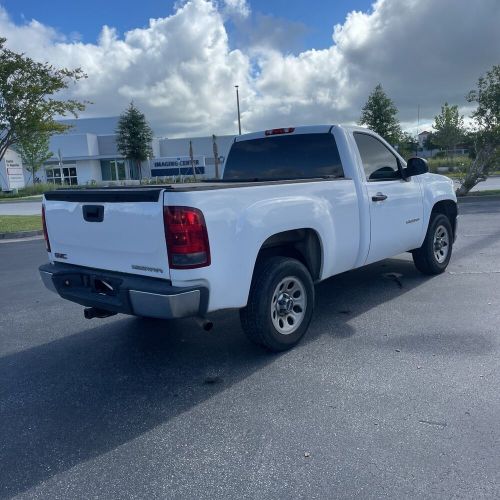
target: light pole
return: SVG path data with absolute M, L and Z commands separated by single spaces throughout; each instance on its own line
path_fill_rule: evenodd
M 241 123 L 240 114 L 239 95 L 239 85 L 235 85 L 236 91 L 237 107 L 238 119 L 238 123 L 239 135 L 241 135 Z

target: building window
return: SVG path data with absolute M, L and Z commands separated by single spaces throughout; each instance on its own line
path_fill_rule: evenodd
M 141 174 L 140 167 L 137 163 L 136 161 L 130 161 L 129 163 L 130 175 L 130 179 L 132 179 L 137 180 L 141 178 Z
M 78 183 L 76 166 L 72 167 L 53 167 L 45 169 L 47 183 L 62 185 L 77 185 Z
M 127 178 L 126 175 L 125 160 L 100 160 L 101 167 L 102 181 L 109 181 L 124 180 Z

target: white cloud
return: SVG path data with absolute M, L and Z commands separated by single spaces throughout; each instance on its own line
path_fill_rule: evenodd
M 245 18 L 249 16 L 251 11 L 249 6 L 246 0 L 223 0 L 223 5 L 224 3 L 225 10 L 228 15 L 233 15 L 239 16 Z
M 418 103 L 423 123 L 431 121 L 444 101 L 465 105 L 464 95 L 475 83 L 478 77 L 494 64 L 499 64 L 500 30 L 500 3 L 496 0 L 483 0 L 472 7 L 469 0 L 378 0 L 370 13 L 351 12 L 343 24 L 334 26 L 331 47 L 319 50 L 311 49 L 295 55 L 282 52 L 279 43 L 251 44 L 239 50 L 231 49 L 224 22 L 228 15 L 249 16 L 250 10 L 245 0 L 225 0 L 217 4 L 208 0 L 189 0 L 179 4 L 171 16 L 151 20 L 148 27 L 132 30 L 120 37 L 113 28 L 104 26 L 97 44 L 87 44 L 63 36 L 50 27 L 34 21 L 19 25 L 12 21 L 5 10 L 0 7 L 0 33 L 8 39 L 8 46 L 59 66 L 81 66 L 90 77 L 70 90 L 70 96 L 92 101 L 86 116 L 100 116 L 120 113 L 131 99 L 145 112 L 157 133 L 170 135 L 225 133 L 236 131 L 234 84 L 239 84 L 243 127 L 249 130 L 296 124 L 354 122 L 359 118 L 361 107 L 372 88 L 380 81 L 399 108 L 401 121 L 410 124 L 415 121 Z

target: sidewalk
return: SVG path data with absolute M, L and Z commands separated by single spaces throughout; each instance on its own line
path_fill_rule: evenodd
M 0 203 L 0 215 L 41 215 L 41 199 L 38 201 L 14 201 L 4 202 Z

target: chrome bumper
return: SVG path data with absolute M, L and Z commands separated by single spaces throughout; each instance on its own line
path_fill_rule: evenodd
M 180 318 L 194 316 L 198 314 L 200 303 L 200 291 L 198 290 L 183 292 L 173 295 L 165 295 L 135 290 L 129 290 L 130 301 L 135 315 L 157 318 Z

